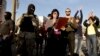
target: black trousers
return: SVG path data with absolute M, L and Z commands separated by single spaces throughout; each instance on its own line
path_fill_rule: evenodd
M 66 49 L 70 52 L 71 56 L 73 56 L 74 52 L 75 44 L 75 32 L 67 32 L 65 37 L 64 35 L 62 39 L 64 54 L 65 53 L 66 55 Z
M 0 56 L 12 56 L 12 52 L 11 48 L 12 42 L 12 36 L 9 36 L 8 38 L 7 36 L 5 40 L 2 40 L 1 45 L 0 43 L 1 47 L 1 52 Z

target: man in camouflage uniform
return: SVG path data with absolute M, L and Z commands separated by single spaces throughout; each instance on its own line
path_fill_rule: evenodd
M 21 40 L 21 44 L 22 42 L 21 47 L 19 50 L 21 51 L 21 56 L 33 56 L 33 50 L 35 46 L 35 42 L 36 34 L 38 29 L 39 23 L 37 16 L 34 14 L 35 8 L 36 7 L 32 4 L 31 3 L 28 7 L 28 10 L 26 14 L 25 12 L 19 20 L 19 24 L 16 24 L 19 26 L 20 30 L 19 36 Z M 23 51 L 24 51 L 24 52 L 23 53 Z

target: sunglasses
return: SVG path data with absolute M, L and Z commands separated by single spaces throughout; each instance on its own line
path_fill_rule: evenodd
M 67 12 L 72 12 L 70 11 L 64 11 Z

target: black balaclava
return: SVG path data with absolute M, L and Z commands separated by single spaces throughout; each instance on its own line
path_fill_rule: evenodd
M 34 14 L 35 8 L 34 4 L 29 4 L 27 13 L 30 14 Z

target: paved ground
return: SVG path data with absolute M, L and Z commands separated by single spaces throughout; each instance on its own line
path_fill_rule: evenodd
M 83 56 L 87 56 L 86 44 L 85 37 L 82 41 L 82 50 L 80 50 L 80 54 L 78 55 Z M 98 40 L 98 56 L 100 56 L 100 38 L 96 39 Z M 43 56 L 45 44 L 43 44 L 42 55 Z M 35 48 L 33 55 L 34 53 L 34 56 L 36 56 L 36 50 Z M 15 50 L 14 47 L 16 46 L 13 46 L 12 49 Z M 15 51 L 13 51 L 13 56 L 15 53 Z M 38 55 L 39 56 L 41 56 L 39 52 Z M 20 56 L 19 54 L 18 56 Z M 44 41 L 44 43 L 45 43 L 45 42 Z

